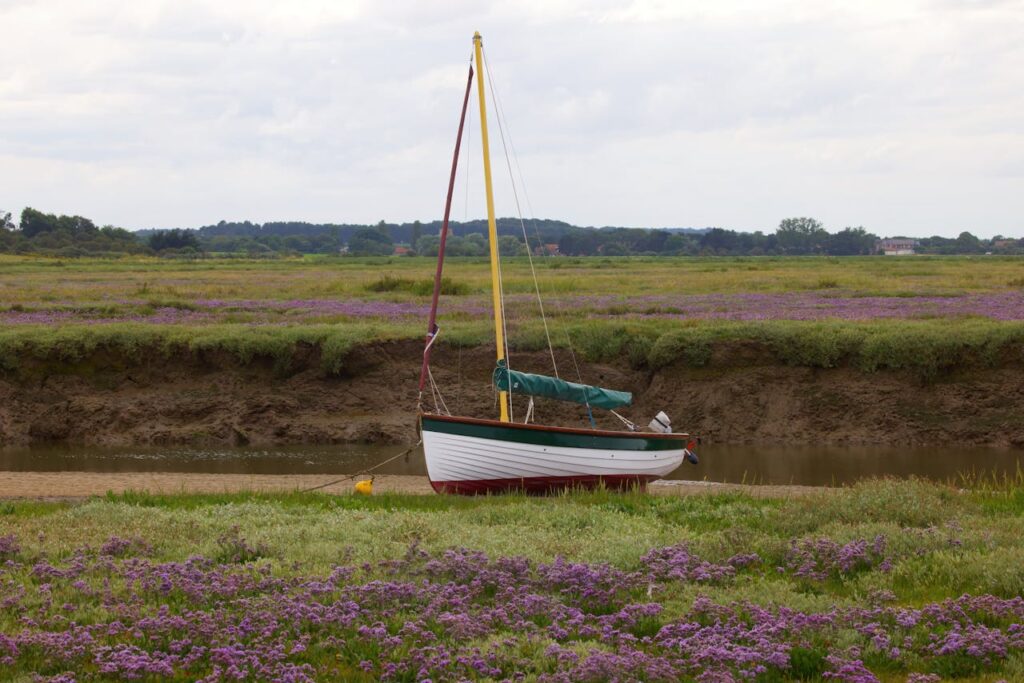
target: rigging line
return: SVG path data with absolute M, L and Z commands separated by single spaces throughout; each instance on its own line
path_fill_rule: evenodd
M 457 387 L 457 391 L 454 403 L 457 412 L 461 412 L 461 400 L 462 378 L 462 345 L 460 344 L 458 348 L 458 353 L 457 374 L 458 380 Z
M 567 324 L 563 321 L 559 326 L 565 337 L 567 346 L 573 366 L 580 384 L 585 384 L 580 368 L 575 355 L 574 348 L 568 329 Z M 557 298 L 555 300 L 555 307 L 560 314 L 564 310 Z M 539 230 L 536 230 L 536 223 L 534 223 L 537 237 L 540 243 L 540 237 Z M 542 259 L 546 250 L 542 249 Z M 589 402 L 588 407 L 589 410 Z
M 530 221 L 537 232 L 539 240 L 539 231 L 537 231 L 535 218 L 536 214 L 533 209 L 525 181 L 525 177 L 522 171 L 517 151 L 508 121 L 503 112 L 503 106 L 500 95 L 492 86 L 492 97 L 495 101 L 495 105 L 496 109 L 500 110 L 502 116 L 505 120 L 505 126 L 509 129 L 508 136 L 508 142 L 512 152 L 512 158 L 517 172 L 527 208 L 527 212 L 531 217 Z M 490 73 L 488 73 L 488 79 L 490 80 Z
M 428 365 L 428 376 L 430 383 L 432 392 L 436 392 L 436 397 L 435 401 L 440 400 L 440 407 L 444 410 L 444 414 L 451 415 L 451 414 L 447 407 L 441 394 L 440 390 L 433 377 L 430 369 Z M 438 410 L 438 414 L 440 414 L 440 410 Z
M 507 370 L 511 370 L 509 347 L 509 339 L 507 322 L 508 318 L 506 312 L 503 282 L 503 273 L 500 256 L 500 250 L 498 250 L 498 279 L 499 295 L 502 317 L 503 336 L 505 361 Z M 513 407 L 513 392 L 509 390 L 508 395 L 508 409 L 510 422 L 514 422 Z M 497 228 L 495 228 L 495 236 L 497 236 Z
M 514 194 L 530 262 L 548 344 L 551 355 L 556 377 L 558 377 L 557 367 L 555 364 L 553 350 L 547 323 L 544 313 L 531 252 L 516 192 L 514 179 L 512 181 Z M 485 61 L 485 68 L 490 85 L 503 146 L 505 142 L 504 131 L 502 125 L 503 119 L 507 127 L 507 120 L 504 116 L 500 95 L 494 86 L 489 67 L 489 63 Z M 510 130 L 508 140 L 519 176 L 520 182 L 530 215 L 534 215 L 518 156 Z M 581 371 L 575 355 L 573 344 L 565 323 L 560 326 L 563 332 L 572 363 L 579 382 L 584 383 Z M 541 257 L 548 256 L 535 219 L 531 220 L 538 243 L 541 249 Z M 595 425 L 589 403 L 587 407 L 591 425 Z M 561 311 L 561 307 L 556 298 L 556 308 Z M 505 149 L 506 160 L 508 164 L 508 148 Z
M 529 195 L 513 138 L 509 129 L 508 141 L 519 177 L 527 208 L 531 216 L 535 215 Z M 574 368 L 579 382 L 584 383 L 580 369 L 575 356 L 574 349 L 567 327 L 564 323 L 560 326 L 563 332 Z M 492 99 L 494 99 L 496 112 L 499 116 L 499 132 L 502 131 L 501 120 L 505 119 L 506 126 L 508 125 L 503 112 L 500 95 L 491 82 Z M 539 246 L 541 250 L 541 258 L 548 256 L 535 219 L 530 219 Z M 489 65 L 485 62 L 489 83 L 492 79 L 489 69 Z M 555 306 L 561 313 L 562 307 L 556 298 Z M 528 238 L 526 238 L 528 256 L 530 252 Z M 535 272 L 534 273 L 535 287 L 537 282 Z M 549 349 L 551 345 L 550 337 L 548 337 Z M 522 224 L 522 216 L 520 211 L 520 220 Z M 531 270 L 533 265 L 531 256 Z M 547 332 L 546 319 L 545 328 Z M 538 290 L 538 300 L 540 299 Z M 504 135 L 502 139 L 504 144 Z M 515 188 L 513 183 L 513 192 Z
M 434 404 L 434 412 L 437 414 L 441 414 L 441 410 L 438 399 L 438 393 L 436 384 L 430 375 L 430 370 L 428 365 L 428 372 L 429 386 Z
M 530 200 L 518 156 L 510 130 L 509 133 L 509 143 L 519 176 L 527 207 L 531 215 L 535 215 Z M 492 99 L 494 100 L 496 112 L 499 116 L 499 133 L 503 132 L 501 121 L 505 118 L 499 94 L 492 81 L 488 63 L 484 61 L 488 79 L 491 84 Z M 573 344 L 565 323 L 560 326 L 565 337 L 571 360 L 579 382 L 583 384 L 582 374 L 575 355 Z M 531 221 L 538 243 L 541 249 L 541 258 L 548 256 L 535 219 Z M 532 257 L 528 239 L 524 234 L 532 271 L 533 269 Z M 541 302 L 542 317 L 545 327 L 546 335 L 548 331 L 546 319 L 543 315 L 543 306 Z M 536 274 L 533 270 L 535 286 L 538 290 L 538 301 L 540 302 L 539 288 L 537 284 Z M 562 308 L 556 299 L 555 307 L 561 312 Z M 549 351 L 552 346 L 549 335 L 548 337 Z M 520 210 L 520 222 L 523 223 Z M 515 186 L 513 182 L 513 191 L 515 191 Z M 502 138 L 504 145 L 504 134 Z M 506 150 L 506 161 L 508 155 Z M 518 196 L 517 198 L 517 209 L 518 207 Z M 555 373 L 557 378 L 557 367 Z M 505 121 L 507 126 L 507 118 Z
M 508 130 L 508 143 L 512 153 L 512 160 L 515 166 L 519 179 L 520 187 L 522 190 L 528 213 L 530 217 L 529 221 L 533 228 L 538 241 L 538 246 L 543 246 L 536 220 L 536 212 L 534 211 L 520 163 L 518 154 L 507 118 L 504 114 L 500 93 L 494 88 L 492 82 L 492 97 L 495 101 L 495 107 L 500 113 L 505 122 L 505 126 Z M 546 250 L 542 249 L 542 256 L 546 254 Z M 488 70 L 488 79 L 492 78 Z M 529 244 L 527 239 L 527 247 L 529 250 Z
M 506 142 L 503 122 L 505 118 L 489 67 L 489 62 L 485 59 L 484 64 L 493 102 L 507 167 L 518 216 L 522 231 L 538 303 L 555 377 L 559 379 L 559 374 L 542 299 L 535 267 L 533 261 L 518 193 L 509 153 L 509 146 Z M 508 139 L 511 143 L 511 131 Z M 519 180 L 522 180 L 521 171 Z

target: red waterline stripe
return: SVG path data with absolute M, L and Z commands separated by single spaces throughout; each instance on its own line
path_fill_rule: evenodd
M 576 488 L 590 490 L 602 486 L 614 490 L 644 489 L 647 483 L 661 478 L 654 475 L 623 474 L 619 475 L 575 475 L 567 476 L 445 481 L 430 481 L 435 492 L 445 494 L 477 495 L 493 493 L 524 492 L 534 494 L 554 493 Z

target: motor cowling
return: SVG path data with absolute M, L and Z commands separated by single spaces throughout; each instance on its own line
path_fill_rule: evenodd
M 664 411 L 660 411 L 651 421 L 649 424 L 649 429 L 654 432 L 666 434 L 672 433 L 671 420 Z

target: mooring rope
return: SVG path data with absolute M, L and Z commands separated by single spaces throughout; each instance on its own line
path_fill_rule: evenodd
M 422 438 L 416 444 L 401 453 L 378 464 L 355 473 L 327 483 L 305 489 L 302 489 L 298 492 L 304 493 L 322 489 L 367 474 L 399 458 L 406 456 L 422 444 Z M 373 478 L 371 474 L 371 482 Z

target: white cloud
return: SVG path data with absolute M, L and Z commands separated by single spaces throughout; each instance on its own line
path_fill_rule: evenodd
M 985 234 L 1024 234 L 1024 194 L 1019 187 L 1024 154 L 1024 2 L 873 1 L 854 4 L 803 0 L 707 2 L 543 0 L 518 3 L 222 0 L 218 1 L 0 0 L 0 189 L 0 206 L 77 213 L 128 227 L 197 225 L 222 219 L 363 221 L 433 219 L 441 209 L 473 29 L 480 29 L 537 214 L 586 224 L 699 225 L 770 229 L 788 214 L 815 214 L 833 228 L 862 224 L 878 232 L 957 234 L 965 225 Z M 469 213 L 482 213 L 479 178 L 470 178 Z M 479 174 L 478 135 L 472 131 L 471 172 Z M 500 188 L 501 213 L 514 212 L 507 188 Z M 492 153 L 500 155 L 500 139 L 492 132 Z

